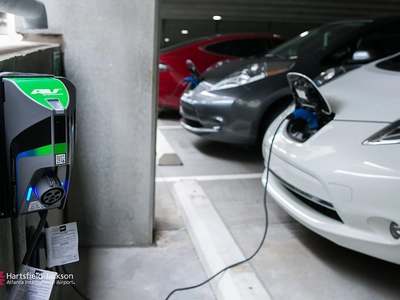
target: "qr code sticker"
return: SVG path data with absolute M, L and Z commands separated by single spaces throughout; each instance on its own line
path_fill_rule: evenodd
M 57 155 L 56 156 L 56 165 L 65 164 L 66 162 L 66 155 L 64 154 L 59 154 Z

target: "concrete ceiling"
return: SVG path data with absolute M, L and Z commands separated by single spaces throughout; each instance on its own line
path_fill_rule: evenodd
M 168 45 L 163 43 L 164 37 L 169 37 L 171 44 L 200 36 L 218 33 L 249 32 L 264 32 L 277 33 L 288 36 L 294 36 L 301 32 L 326 22 L 343 19 L 360 18 L 382 15 L 400 14 L 400 0 L 278 0 L 160 0 L 161 33 L 162 45 Z M 222 15 L 222 20 L 217 23 L 211 19 L 213 15 Z M 185 36 L 181 34 L 181 29 L 187 29 L 190 33 Z

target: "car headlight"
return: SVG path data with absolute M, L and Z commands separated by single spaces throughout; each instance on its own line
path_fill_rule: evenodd
M 236 72 L 232 74 L 228 77 L 219 82 L 212 87 L 211 90 L 220 90 L 224 89 L 233 88 L 253 82 L 257 81 L 271 75 L 277 74 L 286 71 L 288 68 L 267 69 L 267 63 L 256 63 L 246 66 L 243 70 Z
M 380 145 L 399 144 L 400 142 L 400 120 L 397 121 L 387 126 L 373 135 L 366 139 L 363 143 L 363 145 Z
M 319 87 L 337 77 L 342 74 L 346 73 L 346 69 L 343 67 L 334 67 L 336 68 L 331 68 L 324 71 L 320 73 L 321 74 L 314 79 L 314 83 Z
M 159 62 L 159 71 L 163 71 L 163 72 L 167 71 L 168 67 L 168 65 L 164 63 Z

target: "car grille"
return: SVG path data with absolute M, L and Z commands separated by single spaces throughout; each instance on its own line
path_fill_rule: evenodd
M 199 128 L 203 128 L 203 126 L 200 122 L 193 120 L 185 118 L 182 118 L 185 124 L 186 124 L 192 127 Z
M 344 223 L 340 217 L 337 213 L 333 205 L 329 202 L 318 198 L 300 190 L 287 182 L 275 174 L 274 172 L 270 171 L 285 188 L 294 195 L 298 199 L 310 207 L 322 214 L 330 218 L 338 221 Z

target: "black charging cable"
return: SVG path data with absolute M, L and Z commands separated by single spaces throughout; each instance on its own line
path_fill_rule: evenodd
M 163 112 L 165 108 L 168 104 L 171 99 L 175 94 L 180 86 L 185 82 L 187 82 L 189 81 L 185 78 L 178 82 L 178 83 L 173 91 L 167 98 L 163 104 L 161 108 L 159 108 L 158 113 L 158 117 L 162 111 Z
M 268 219 L 267 200 L 267 191 L 269 172 L 271 156 L 272 156 L 272 150 L 275 138 L 282 125 L 285 120 L 292 118 L 292 114 L 290 114 L 280 122 L 272 138 L 271 143 L 269 149 L 269 153 L 266 166 L 266 180 L 264 190 L 263 200 L 265 217 L 265 227 L 263 236 L 259 246 L 253 254 L 249 257 L 239 262 L 230 265 L 221 270 L 215 274 L 211 277 L 199 284 L 192 286 L 181 288 L 175 289 L 169 294 L 165 300 L 168 300 L 175 292 L 187 290 L 194 289 L 203 285 L 209 282 L 217 276 L 229 269 L 249 261 L 256 256 L 262 247 L 265 241 L 268 229 L 269 217 Z
M 76 284 L 71 284 L 72 288 L 84 299 L 86 300 L 90 300 L 90 298 L 89 298 L 82 293 L 75 285 Z M 70 274 L 67 270 L 64 264 L 63 266 L 62 264 L 61 268 L 63 269 L 65 275 L 66 274 Z
M 30 241 L 29 246 L 25 255 L 22 262 L 22 265 L 28 265 L 29 262 L 34 251 L 35 251 L 36 247 L 38 241 L 43 228 L 46 222 L 48 211 L 46 210 L 42 211 L 40 211 L 39 214 L 41 218 L 39 223 L 33 236 Z
M 70 284 L 75 291 L 85 300 L 90 300 L 90 298 L 89 298 L 80 291 L 75 285 L 76 284 Z M 63 270 L 64 274 L 70 274 L 67 270 L 65 266 L 66 265 L 61 265 L 61 267 Z M 49 225 L 47 221 L 45 221 L 44 226 L 45 228 L 49 228 Z M 57 270 L 57 273 L 61 273 L 59 271 L 59 266 L 56 266 Z M 47 267 L 45 269 L 50 271 L 53 269 L 51 268 Z M 45 252 L 46 254 L 46 258 L 47 256 L 47 247 Z

